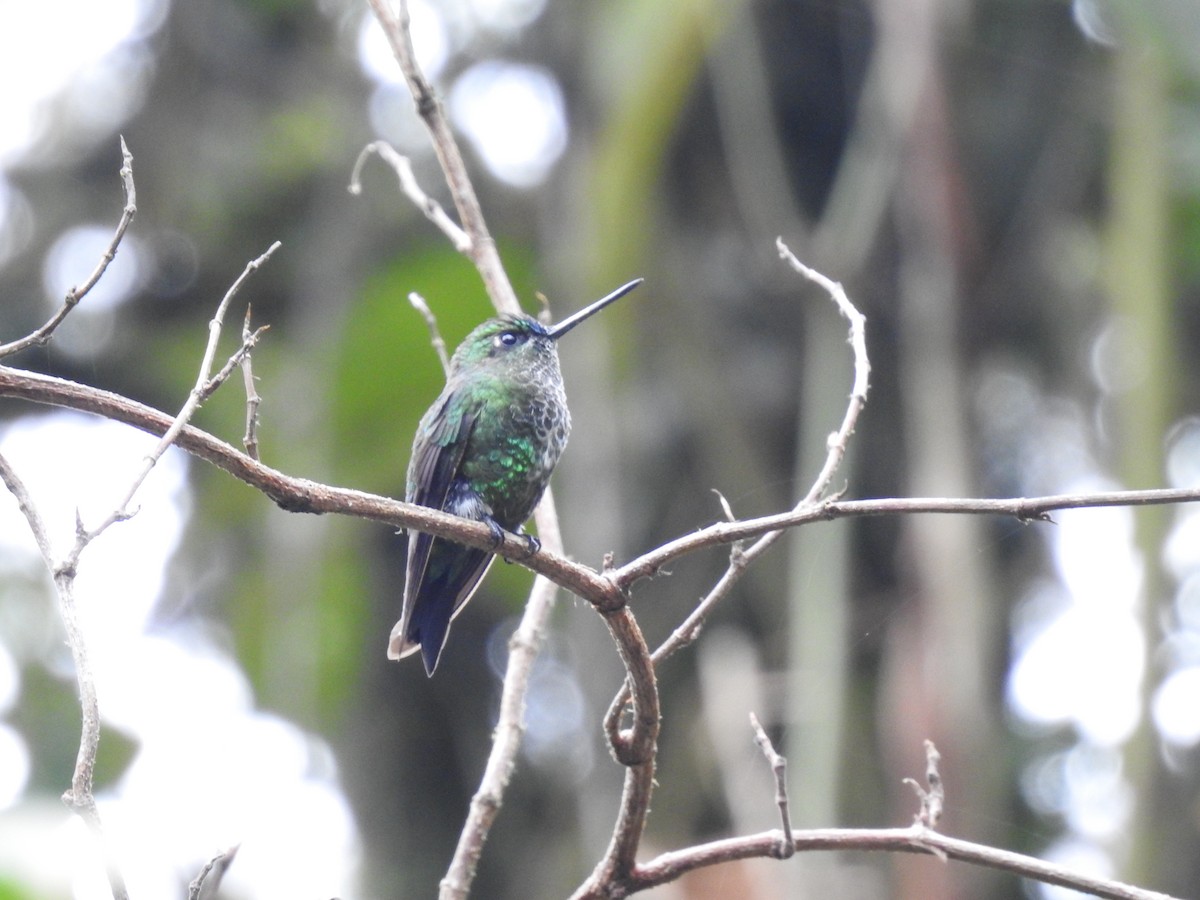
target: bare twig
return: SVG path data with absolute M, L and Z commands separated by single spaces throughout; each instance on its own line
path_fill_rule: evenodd
M 46 526 L 23 482 L 4 456 L 0 453 L 0 478 L 15 498 L 53 579 L 69 647 L 72 653 L 81 705 L 81 736 L 71 787 L 63 796 L 64 803 L 81 817 L 102 848 L 110 887 L 115 900 L 127 900 L 128 893 L 109 841 L 104 831 L 93 793 L 93 775 L 100 734 L 100 716 L 94 678 L 85 640 L 80 626 L 74 589 L 75 565 L 60 563 L 55 559 Z M 77 527 L 77 533 L 83 534 L 83 527 Z
M 939 772 L 940 755 L 932 741 L 926 738 L 924 745 L 926 756 L 926 787 L 911 778 L 905 778 L 904 783 L 912 787 L 920 802 L 920 808 L 914 818 L 915 824 L 931 829 L 936 828 L 944 805 L 944 785 Z
M 416 292 L 410 292 L 408 298 L 410 303 L 424 319 L 429 329 L 432 346 L 437 354 L 445 374 L 449 375 L 450 361 L 446 344 L 440 333 L 436 317 L 424 299 Z
M 784 823 L 786 852 L 827 850 L 923 853 L 933 855 L 943 861 L 956 860 L 1004 871 L 1023 877 L 1115 900 L 1176 900 L 1170 896 L 1109 879 L 1088 876 L 1044 860 L 942 835 L 933 830 L 943 798 L 936 749 L 926 740 L 928 791 L 910 779 L 922 798 L 922 812 L 911 827 L 900 829 L 823 829 L 791 830 L 788 821 L 785 778 L 786 761 L 777 754 L 754 715 L 750 714 L 758 743 L 771 762 L 776 778 L 776 797 Z M 662 854 L 647 863 L 608 873 L 610 879 L 600 882 L 592 878 L 572 896 L 572 900 L 603 900 L 610 897 L 621 897 L 674 881 L 693 870 L 745 859 L 780 857 L 782 836 L 777 830 L 742 837 L 720 840 Z
M 865 318 L 850 301 L 841 285 L 802 263 L 790 250 L 780 236 L 776 242 L 778 253 L 793 269 L 825 290 L 837 306 L 839 311 L 850 323 L 849 341 L 852 348 L 855 374 L 848 408 L 838 431 L 829 436 L 828 451 L 824 466 L 805 499 L 811 503 L 825 493 L 845 455 L 848 441 L 853 432 L 860 414 L 866 403 L 869 386 L 870 366 L 865 337 Z
M 1051 495 L 1028 498 L 948 498 L 926 497 L 855 500 L 829 499 L 813 503 L 803 502 L 791 511 L 733 523 L 719 522 L 663 544 L 613 571 L 613 579 L 623 587 L 647 577 L 653 577 L 664 567 L 693 551 L 697 545 L 709 546 L 766 535 L 773 531 L 819 520 L 833 520 L 846 517 L 925 513 L 992 515 L 1009 515 L 1023 522 L 1052 522 L 1051 513 L 1058 510 L 1091 507 L 1161 505 L 1200 500 L 1200 492 L 1192 488 L 1166 489 L 1129 490 Z
M 1085 875 L 1037 858 L 949 837 L 929 830 L 910 827 L 887 829 L 810 829 L 793 831 L 792 838 L 797 851 L 866 851 L 928 854 L 1004 871 L 1048 884 L 1058 885 L 1112 900 L 1179 900 L 1166 894 L 1143 889 L 1117 881 Z M 753 835 L 716 841 L 666 853 L 638 867 L 620 887 L 622 893 L 600 894 L 575 894 L 577 899 L 622 896 L 674 881 L 689 871 L 736 860 L 769 857 L 778 844 L 778 833 L 770 831 Z
M 820 503 L 845 455 L 847 444 L 866 402 L 870 369 L 865 340 L 865 319 L 853 305 L 840 285 L 799 262 L 780 238 L 777 247 L 782 257 L 799 272 L 825 289 L 840 311 L 850 321 L 850 343 L 853 350 L 855 378 L 848 406 L 839 429 L 828 437 L 825 463 L 805 497 L 790 514 L 802 514 L 817 508 L 828 509 L 830 501 Z M 730 540 L 735 544 L 728 567 L 711 590 L 653 654 L 655 666 L 695 640 L 712 609 L 727 596 L 748 566 L 774 544 L 784 533 L 783 529 L 769 529 L 753 535 L 744 535 Z M 668 560 L 657 556 L 668 544 L 632 561 L 611 574 L 615 582 L 624 589 L 642 575 L 656 574 Z M 628 700 L 627 684 L 615 696 L 606 715 L 606 728 L 613 728 Z M 736 542 L 751 537 L 757 538 L 749 548 L 740 549 Z M 729 515 L 728 504 L 722 503 L 724 510 Z
M 217 897 L 222 879 L 234 861 L 240 845 L 234 845 L 222 851 L 209 860 L 194 879 L 189 883 L 188 892 L 188 900 L 213 900 Z
M 865 337 L 865 318 L 849 299 L 841 285 L 800 262 L 788 248 L 781 237 L 775 242 L 780 256 L 799 273 L 825 290 L 840 312 L 849 321 L 849 342 L 851 346 L 854 369 L 854 378 L 848 406 L 838 430 L 830 435 L 827 441 L 827 456 L 824 464 L 803 502 L 812 503 L 825 495 L 845 455 L 848 441 L 866 404 L 869 387 L 870 366 Z
M 100 524 L 80 536 L 68 557 L 68 564 L 73 567 L 85 545 L 114 523 L 129 517 L 132 499 L 161 457 L 177 438 L 201 404 L 235 367 L 237 355 L 222 372 L 223 378 L 209 380 L 225 312 L 233 297 L 250 274 L 264 264 L 280 245 L 276 241 L 266 252 L 248 264 L 226 293 L 209 325 L 209 340 L 205 350 L 197 380 L 187 400 L 155 447 L 144 459 L 121 500 Z M 244 346 L 243 351 L 248 352 L 249 348 Z M 257 334 L 251 337 L 257 340 Z
M 841 426 L 828 440 L 825 464 L 809 491 L 795 510 L 810 508 L 824 495 L 845 454 L 848 441 L 866 401 L 870 367 L 866 354 L 865 319 L 852 304 L 839 285 L 799 263 L 780 239 L 776 244 L 780 252 L 797 270 L 823 287 L 850 322 L 850 339 L 855 361 L 855 380 L 849 404 Z M 714 587 L 670 637 L 653 653 L 649 682 L 654 683 L 653 665 L 695 640 L 712 608 L 727 595 L 749 565 L 783 535 L 783 530 L 772 530 L 760 535 L 752 546 L 744 549 L 735 538 L 727 569 Z M 630 838 L 621 832 L 626 828 L 635 841 L 639 839 L 649 805 L 649 782 L 644 795 L 630 789 L 630 780 L 637 770 L 632 768 L 626 775 L 626 790 L 609 855 L 596 869 L 576 896 L 586 896 L 613 881 L 620 882 L 633 867 L 634 855 L 618 856 L 617 848 L 627 851 Z M 604 726 L 617 755 L 621 760 L 620 723 L 632 692 L 636 711 L 638 686 L 631 674 L 614 698 L 605 717 Z M 631 582 L 622 580 L 622 572 L 636 571 L 627 567 L 607 574 L 624 590 Z M 722 499 L 723 510 L 731 517 L 731 509 Z
M 488 228 L 460 151 L 439 98 L 418 66 L 409 29 L 409 13 L 406 0 L 399 0 L 398 11 L 393 11 L 388 0 L 367 0 L 381 25 L 412 94 L 417 112 L 428 130 L 469 243 L 462 251 L 476 265 L 495 308 L 501 313 L 518 313 L 520 308 Z
M 516 689 L 523 681 L 519 677 L 505 678 L 501 699 L 501 710 L 487 766 L 470 804 L 466 821 L 450 865 L 440 884 L 439 898 L 464 898 L 468 896 L 478 862 L 491 827 L 499 811 L 515 765 L 515 756 L 524 732 L 525 695 Z M 522 633 L 520 627 L 510 640 L 510 668 L 513 663 L 514 650 L 521 649 L 521 664 L 532 664 L 544 636 L 540 633 L 533 636 L 533 643 L 528 643 L 530 636 Z M 539 576 L 526 607 L 527 611 L 536 604 L 551 603 L 558 586 Z
M 246 395 L 246 425 L 243 443 L 247 454 L 253 459 L 259 459 L 258 435 L 258 411 L 261 400 L 256 388 L 256 380 L 253 374 L 250 350 L 256 342 L 263 329 L 252 332 L 250 328 L 251 316 L 251 307 L 248 303 L 245 315 L 242 332 L 243 352 L 240 362 Z
M 376 141 L 366 145 L 359 155 L 353 168 L 348 190 L 355 195 L 361 194 L 361 172 L 367 158 L 373 153 L 390 166 L 397 176 L 402 190 L 424 215 L 448 237 L 456 250 L 464 255 L 471 256 L 472 242 L 468 235 L 446 212 L 438 202 L 426 194 L 417 181 L 410 159 L 397 152 L 391 145 L 384 141 Z
M 85 640 L 80 625 L 74 587 L 78 554 L 90 539 L 77 514 L 75 546 L 62 561 L 55 559 L 43 519 L 19 476 L 4 457 L 0 455 L 0 477 L 16 499 L 55 585 L 61 616 L 75 667 L 81 710 L 81 735 L 71 786 L 63 795 L 63 802 L 81 817 L 102 848 L 109 885 L 115 900 L 126 900 L 128 892 L 114 853 L 103 828 L 93 793 L 94 769 L 100 734 L 100 716 L 94 678 Z M 95 269 L 85 281 L 69 290 L 61 307 L 46 323 L 26 337 L 0 347 L 0 359 L 37 344 L 44 344 L 70 312 L 96 285 L 113 259 L 136 210 L 136 190 L 132 173 L 132 156 L 122 136 L 120 143 L 123 163 L 120 173 L 125 195 L 125 206 L 113 236 Z
M 226 292 L 209 324 L 209 338 L 201 364 L 200 373 L 192 394 L 201 394 L 203 398 L 211 394 L 206 383 L 214 361 L 225 314 L 232 300 L 252 273 L 264 265 L 281 245 L 280 241 L 274 241 L 265 252 L 255 259 L 247 263 L 242 272 Z M 269 326 L 264 326 L 253 333 L 249 333 L 249 316 L 250 310 L 248 305 L 246 318 L 243 325 L 243 349 L 234 357 L 239 361 L 255 344 L 259 336 Z
M 612 752 L 617 761 L 627 767 L 618 814 L 607 851 L 589 877 L 572 897 L 605 896 L 610 886 L 624 884 L 636 867 L 636 857 L 644 830 L 653 791 L 660 719 L 658 689 L 649 652 L 635 618 L 625 605 L 617 609 L 602 613 L 626 668 L 626 690 L 632 693 L 632 723 L 628 729 L 620 729 L 619 715 L 606 717 L 605 726 Z
M 787 759 L 777 752 L 768 735 L 755 714 L 752 711 L 749 715 L 756 742 L 771 766 L 775 781 L 775 801 L 780 813 L 781 825 L 778 848 L 774 856 L 780 859 L 790 858 L 795 852 L 795 846 L 791 839 L 792 830 L 790 822 L 789 805 L 787 786 Z
M 33 332 L 23 338 L 0 346 L 0 359 L 19 352 L 32 346 L 45 344 L 64 319 L 93 288 L 100 279 L 114 258 L 127 229 L 136 213 L 136 191 L 132 171 L 132 156 L 122 135 L 120 142 L 123 163 L 119 172 L 124 190 L 125 204 L 114 234 L 96 267 L 85 281 L 67 291 L 63 303 L 49 320 Z
M 726 521 L 733 522 L 738 520 L 728 500 L 719 490 L 713 489 L 713 493 L 715 494 L 722 509 L 725 515 Z
M 4 456 L 0 453 L 0 478 L 16 501 L 19 509 L 27 523 L 48 569 L 53 570 L 54 564 L 52 546 L 43 519 L 18 474 Z
M 220 386 L 226 382 L 233 373 L 234 369 L 240 368 L 244 371 L 252 350 L 257 344 L 262 335 L 269 330 L 270 326 L 264 325 L 244 336 L 242 345 L 229 358 L 218 372 L 210 377 L 199 390 L 199 403 L 203 404 Z M 248 397 L 248 406 L 252 401 L 256 407 L 259 399 L 255 393 L 252 400 Z M 258 423 L 254 422 L 255 430 Z M 242 443 L 245 444 L 245 436 Z
M 447 873 L 440 885 L 439 897 L 443 900 L 457 900 L 468 896 L 478 862 L 491 827 L 502 804 L 504 794 L 511 777 L 524 730 L 525 700 L 532 669 L 545 638 L 544 629 L 558 589 L 555 583 L 539 575 L 533 586 L 520 624 L 510 639 L 508 668 L 505 674 L 498 719 L 493 745 L 480 785 L 472 798 L 466 822 Z M 561 547 L 556 517 L 550 532 L 539 530 L 539 539 Z

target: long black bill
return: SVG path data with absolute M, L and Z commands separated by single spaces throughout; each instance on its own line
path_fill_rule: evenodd
M 637 278 L 617 289 L 606 296 L 572 315 L 546 331 L 551 339 L 557 339 L 583 321 L 613 302 L 630 292 L 645 280 L 642 278 Z

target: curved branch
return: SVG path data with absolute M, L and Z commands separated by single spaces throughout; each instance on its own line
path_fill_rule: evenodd
M 225 471 L 266 495 L 283 509 L 294 512 L 347 515 L 423 531 L 483 549 L 492 549 L 495 541 L 486 525 L 414 504 L 284 474 L 197 427 L 189 425 L 180 429 L 175 445 Z M 170 429 L 175 418 L 156 409 L 114 393 L 46 375 L 0 366 L 0 395 L 99 415 L 160 437 Z M 544 548 L 529 558 L 527 541 L 521 536 L 506 534 L 496 552 L 578 594 L 602 611 L 623 607 L 626 598 L 608 578 L 587 567 L 570 561 Z
M 849 323 L 849 342 L 853 352 L 854 380 L 847 407 L 838 430 L 829 436 L 824 464 L 806 495 L 794 509 L 793 513 L 813 507 L 826 493 L 845 456 L 849 440 L 865 407 L 869 388 L 870 365 L 865 338 L 865 318 L 850 300 L 841 285 L 802 263 L 788 248 L 782 238 L 777 238 L 776 246 L 781 258 L 800 274 L 823 289 Z M 758 533 L 752 547 L 742 548 L 739 536 L 732 539 L 733 546 L 727 568 L 715 585 L 662 645 L 655 650 L 652 658 L 655 665 L 692 642 L 698 634 L 712 609 L 728 595 L 749 565 L 783 536 L 785 530 L 778 528 Z M 658 571 L 664 563 L 653 561 L 653 552 L 612 574 L 618 585 L 626 589 L 633 580 Z M 616 694 L 605 717 L 605 728 L 611 731 L 615 729 L 629 696 L 628 682 Z M 718 496 L 731 524 L 737 524 L 731 508 L 718 491 Z
M 398 152 L 387 142 L 381 140 L 368 143 L 361 152 L 354 165 L 348 189 L 353 194 L 362 194 L 361 171 L 368 157 L 373 153 L 393 169 L 399 181 L 400 188 L 425 216 L 445 234 L 457 251 L 470 257 L 472 252 L 472 240 L 460 226 L 454 222 L 439 203 L 425 193 L 418 183 L 410 160 Z
M 946 836 L 917 824 L 906 828 L 882 829 L 817 829 L 792 831 L 792 837 L 796 850 L 870 851 L 922 853 L 996 869 L 1049 884 L 1062 886 L 1112 900 L 1175 900 L 1170 895 L 1143 889 L 1112 880 L 1087 876 L 1037 858 Z M 744 837 L 720 840 L 682 850 L 665 853 L 636 869 L 622 886 L 630 893 L 673 881 L 689 871 L 730 861 L 771 856 L 780 844 L 780 832 L 775 830 Z M 577 894 L 576 898 L 601 896 L 594 894 Z
M 618 816 L 607 851 L 585 882 L 572 897 L 618 896 L 608 893 L 613 886 L 626 883 L 636 870 L 636 856 L 644 830 L 653 792 L 659 729 L 661 720 L 657 684 L 649 652 L 635 618 L 626 607 L 604 616 L 627 670 L 626 690 L 632 690 L 633 722 L 628 730 L 619 729 L 619 716 L 605 722 L 611 749 L 618 762 L 627 767 Z

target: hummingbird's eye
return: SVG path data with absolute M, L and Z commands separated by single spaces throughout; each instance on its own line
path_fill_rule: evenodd
M 516 332 L 510 331 L 505 331 L 496 336 L 495 341 L 497 347 L 512 347 L 521 342 L 522 336 Z

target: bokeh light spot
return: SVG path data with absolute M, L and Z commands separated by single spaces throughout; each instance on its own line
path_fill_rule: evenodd
M 490 170 L 499 178 L 517 187 L 532 187 L 542 182 L 566 148 L 568 132 L 564 100 L 559 85 L 551 73 L 539 67 L 491 60 L 472 66 L 456 82 L 450 95 L 450 111 L 454 123 L 467 136 Z

